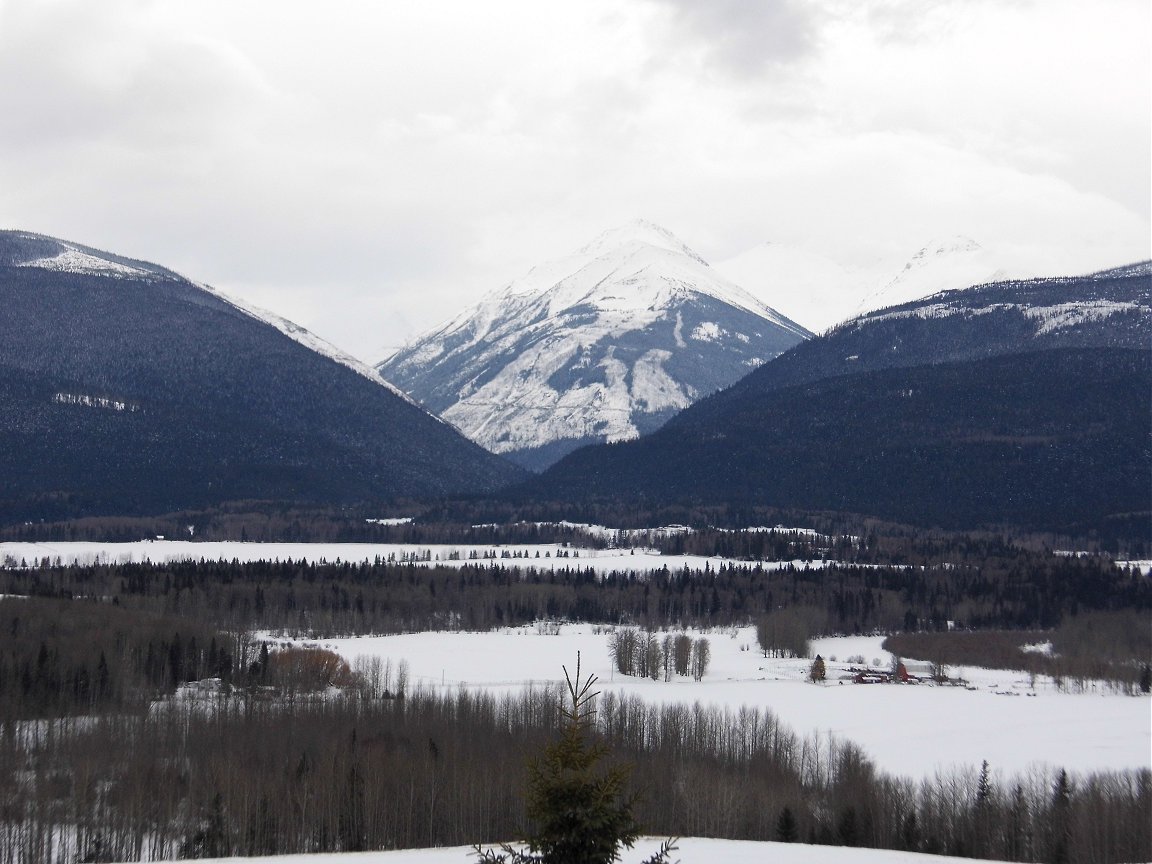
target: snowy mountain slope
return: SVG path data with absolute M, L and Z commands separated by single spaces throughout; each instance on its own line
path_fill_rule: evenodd
M 408 395 L 391 383 L 382 378 L 375 369 L 303 327 L 276 314 L 231 296 L 220 290 L 202 283 L 195 283 L 202 289 L 215 295 L 246 314 L 264 323 L 269 324 L 285 335 L 316 353 L 335 361 L 361 375 L 376 384 L 381 385 L 390 392 L 412 404 L 416 404 Z
M 911 302 L 943 291 L 966 288 L 975 285 L 1035 275 L 1010 265 L 1000 256 L 968 237 L 957 236 L 932 241 L 915 253 L 896 275 L 879 285 L 861 299 L 852 317 L 875 310 Z
M 1133 276 L 1146 277 L 1144 278 L 1152 277 L 1152 260 L 1147 260 L 1105 270 L 1092 274 L 1092 278 L 1100 279 L 1107 278 L 1120 278 Z
M 954 236 L 931 241 L 906 260 L 894 257 L 880 258 L 864 266 L 851 266 L 836 260 L 832 255 L 781 243 L 765 243 L 716 265 L 717 270 L 762 297 L 767 291 L 790 316 L 819 333 L 841 322 L 875 310 L 906 303 L 946 290 L 959 289 L 990 282 L 1038 276 L 1039 269 L 982 246 L 967 236 Z
M 289 321 L 244 305 L 161 267 L 36 234 L 0 231 L 0 441 L 0 520 L 166 512 L 244 499 L 321 503 L 369 501 L 494 489 L 522 476 L 518 468 L 484 451 L 383 382 L 376 373 Z
M 539 468 L 586 442 L 626 440 L 651 430 L 700 397 L 725 386 L 811 334 L 715 272 L 702 259 L 666 230 L 647 222 L 639 221 L 604 233 L 572 255 L 542 264 L 378 365 L 379 372 L 484 447 Z
M 957 318 L 1008 318 L 1023 323 L 1023 331 L 1014 335 L 1019 338 L 1037 340 L 1065 331 L 1074 333 L 1079 338 L 1089 336 L 1102 344 L 1124 344 L 1130 347 L 1142 347 L 1150 334 L 1149 317 L 1152 313 L 1152 267 L 1148 261 L 1085 276 L 1023 280 L 978 284 L 965 289 L 945 289 L 914 300 L 865 312 L 845 322 L 836 331 L 862 330 L 883 322 L 914 318 L 923 320 Z M 1017 346 L 1026 351 L 1026 341 Z M 988 324 L 983 329 L 992 330 L 994 325 Z
M 63 273 L 104 276 L 119 279 L 136 279 L 149 278 L 179 281 L 180 277 L 173 272 L 157 265 L 128 258 L 48 236 L 22 231 L 2 231 L 4 242 L 0 246 L 0 266 L 40 269 Z

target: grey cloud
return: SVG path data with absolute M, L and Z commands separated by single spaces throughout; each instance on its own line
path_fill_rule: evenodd
M 738 75 L 756 76 L 771 68 L 792 64 L 814 53 L 819 48 L 819 29 L 824 13 L 820 6 L 788 0 L 767 0 L 763 2 L 748 0 L 658 0 L 673 12 L 682 36 L 703 43 L 708 63 Z

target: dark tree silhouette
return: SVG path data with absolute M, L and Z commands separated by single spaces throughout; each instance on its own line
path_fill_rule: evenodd
M 792 843 L 797 842 L 799 838 L 799 833 L 797 823 L 794 815 L 791 809 L 786 805 L 782 810 L 778 819 L 776 827 L 776 838 L 779 842 Z

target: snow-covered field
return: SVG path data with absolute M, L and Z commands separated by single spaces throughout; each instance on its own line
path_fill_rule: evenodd
M 1100 692 L 1070 693 L 1057 691 L 1048 679 L 1038 678 L 1033 690 L 1025 673 L 955 667 L 949 672 L 968 681 L 968 687 L 839 683 L 854 655 L 886 666 L 891 657 L 879 647 L 883 637 L 848 637 L 817 640 L 812 647 L 828 661 L 828 680 L 819 686 L 806 681 L 809 661 L 764 659 L 758 651 L 753 627 L 707 632 L 713 658 L 703 682 L 682 679 L 666 682 L 622 676 L 613 671 L 604 627 L 562 625 L 556 635 L 539 625 L 488 633 L 438 632 L 324 641 L 348 660 L 370 655 L 408 664 L 411 681 L 431 687 L 479 687 L 496 691 L 523 687 L 526 683 L 562 680 L 562 664 L 572 668 L 580 651 L 583 669 L 600 677 L 599 689 L 637 695 L 649 702 L 697 702 L 736 709 L 743 705 L 770 709 L 800 735 L 832 736 L 859 744 L 885 772 L 920 778 L 958 766 L 977 768 L 985 758 L 1000 775 L 1023 773 L 1035 767 L 1056 766 L 1079 772 L 1149 767 L 1152 748 L 1149 699 Z
M 778 843 L 723 840 L 704 838 L 682 838 L 677 845 L 677 851 L 672 853 L 672 860 L 690 864 L 761 864 L 768 862 L 775 864 L 945 864 L 962 861 L 969 862 L 976 860 L 893 851 Z M 465 864 L 477 861 L 471 847 L 445 847 L 382 852 L 275 856 L 267 858 L 210 859 L 204 864 L 217 864 L 222 861 L 247 864 L 263 861 L 273 864 Z M 659 844 L 657 839 L 642 838 L 632 850 L 624 850 L 622 864 L 637 864 L 656 851 Z

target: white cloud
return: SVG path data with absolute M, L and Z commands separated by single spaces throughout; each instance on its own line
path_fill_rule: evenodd
M 300 1 L 0 0 L 0 224 L 42 231 L 152 260 L 245 295 L 370 359 L 546 258 L 569 251 L 605 228 L 638 215 L 663 223 L 709 258 L 727 257 L 768 238 L 816 243 L 859 257 L 880 250 L 913 250 L 933 236 L 962 233 L 1064 265 L 1115 263 L 1148 255 L 1150 134 L 1149 9 L 1145 0 L 994 2 L 689 3 L 678 0 L 545 4 L 524 0 L 382 4 L 360 0 L 333 8 Z

